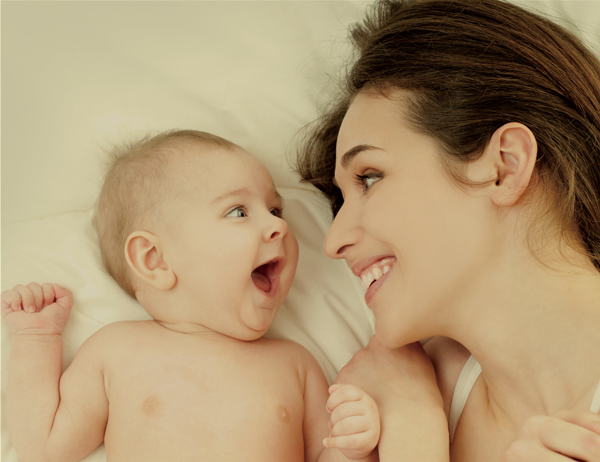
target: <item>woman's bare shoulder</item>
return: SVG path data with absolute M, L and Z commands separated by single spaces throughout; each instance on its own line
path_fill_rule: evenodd
M 446 415 L 449 415 L 450 407 L 454 390 L 460 374 L 466 362 L 470 356 L 470 352 L 461 344 L 447 337 L 435 337 L 423 345 L 432 362 L 436 373 L 437 382 L 443 398 Z

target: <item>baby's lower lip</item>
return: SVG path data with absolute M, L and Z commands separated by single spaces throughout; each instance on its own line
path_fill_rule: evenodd
M 366 292 L 364 296 L 365 302 L 368 306 L 371 301 L 379 289 L 387 279 L 393 270 L 395 266 L 394 264 L 384 275 L 377 280 L 372 283 Z
M 278 279 L 280 279 L 278 277 L 271 281 L 271 287 L 268 293 L 264 292 L 263 293 L 269 298 L 274 298 L 277 292 Z
M 268 291 L 265 291 L 258 287 L 253 277 L 253 281 L 255 289 L 263 295 L 268 298 L 273 299 L 277 293 L 278 279 L 280 278 L 277 276 L 270 280 L 270 287 Z

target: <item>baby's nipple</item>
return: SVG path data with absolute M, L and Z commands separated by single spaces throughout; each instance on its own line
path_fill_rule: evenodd
M 161 401 L 159 397 L 155 395 L 149 395 L 144 401 L 142 405 L 142 409 L 145 414 L 150 416 L 154 416 L 158 413 L 161 406 Z
M 291 417 L 289 412 L 286 407 L 282 406 L 284 405 L 279 405 L 277 408 L 277 415 L 279 419 L 282 423 L 289 423 Z

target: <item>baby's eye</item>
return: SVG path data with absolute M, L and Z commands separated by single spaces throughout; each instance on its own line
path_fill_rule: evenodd
M 363 175 L 355 174 L 354 177 L 355 181 L 363 190 L 365 192 L 376 182 L 383 178 L 383 174 L 379 172 L 375 172 L 369 173 Z
M 247 216 L 246 213 L 242 207 L 236 207 L 227 214 L 226 217 L 233 217 L 237 218 L 241 217 L 245 217 Z
M 273 215 L 279 218 L 282 218 L 282 214 L 283 212 L 282 208 L 275 208 L 270 211 L 270 213 Z

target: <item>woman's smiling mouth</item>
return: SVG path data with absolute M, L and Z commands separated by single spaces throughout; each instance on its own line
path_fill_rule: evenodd
M 381 285 L 384 283 L 388 276 L 390 271 L 396 263 L 397 259 L 391 256 L 378 256 L 376 257 L 369 257 L 361 260 L 354 265 L 352 269 L 353 273 L 361 279 L 363 287 L 366 291 L 365 296 L 365 301 L 368 305 Z
M 363 270 L 360 276 L 364 289 L 368 290 L 372 283 L 382 278 L 382 276 L 386 274 L 396 262 L 396 258 L 392 257 L 388 257 L 390 258 L 385 258 L 378 261 L 374 264 Z

